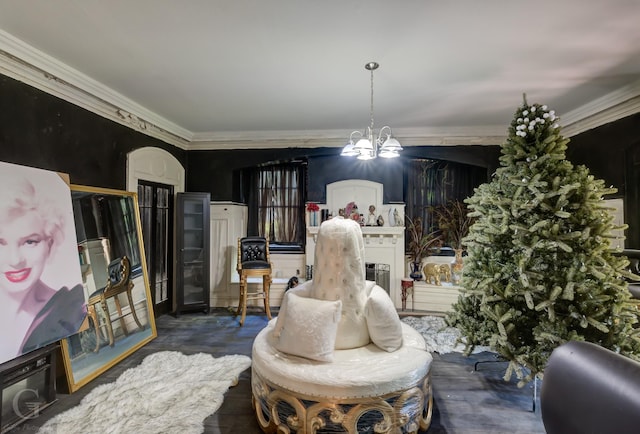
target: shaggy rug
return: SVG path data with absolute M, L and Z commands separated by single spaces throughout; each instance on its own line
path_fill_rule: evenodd
M 429 316 L 410 316 L 402 318 L 402 321 L 415 329 L 422 334 L 426 342 L 427 350 L 431 352 L 436 352 L 440 354 L 444 354 L 454 352 L 462 353 L 464 351 L 466 339 L 461 337 L 461 332 L 456 328 L 447 325 L 443 317 Z M 491 351 L 489 347 L 481 346 L 476 346 L 472 353 L 477 353 L 485 351 Z
M 79 434 L 162 433 L 202 433 L 204 429 L 203 421 L 220 407 L 223 401 L 223 395 L 229 387 L 237 384 L 239 375 L 251 365 L 251 359 L 243 355 L 231 355 L 215 358 L 209 354 L 202 353 L 187 355 L 173 351 L 165 351 L 148 355 L 140 365 L 124 371 L 115 382 L 98 386 L 87 395 L 77 406 L 54 417 L 43 425 L 39 433 Z

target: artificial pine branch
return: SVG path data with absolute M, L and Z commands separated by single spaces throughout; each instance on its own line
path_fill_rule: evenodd
M 508 379 L 515 373 L 521 387 L 536 376 L 542 376 L 547 360 L 554 348 L 569 340 L 585 340 L 640 360 L 640 334 L 636 328 L 638 309 L 632 304 L 625 277 L 629 278 L 628 261 L 611 247 L 613 218 L 603 201 L 604 196 L 615 192 L 615 188 L 605 188 L 604 181 L 595 179 L 584 166 L 574 166 L 564 157 L 569 140 L 562 136 L 557 116 L 544 105 L 528 104 L 523 93 L 523 105 L 519 107 L 509 127 L 509 134 L 501 150 L 500 164 L 491 181 L 477 188 L 473 196 L 465 200 L 474 222 L 465 238 L 468 253 L 461 283 L 461 294 L 446 322 L 460 329 L 468 344 L 465 351 L 468 355 L 475 345 L 489 345 L 510 363 L 506 373 Z

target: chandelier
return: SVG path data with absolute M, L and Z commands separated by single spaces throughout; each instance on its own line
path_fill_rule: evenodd
M 371 91 L 370 114 L 370 125 L 365 132 L 357 131 L 352 132 L 348 142 L 341 152 L 341 156 L 355 156 L 361 160 L 367 160 L 374 159 L 378 156 L 386 158 L 392 158 L 399 157 L 402 150 L 400 143 L 396 139 L 392 137 L 392 132 L 390 126 L 383 126 L 376 135 L 374 128 L 373 82 L 373 73 L 380 65 L 375 62 L 370 62 L 365 65 L 365 69 L 369 70 L 371 74 Z

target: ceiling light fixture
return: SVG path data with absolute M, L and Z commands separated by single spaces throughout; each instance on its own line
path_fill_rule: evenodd
M 374 128 L 373 82 L 373 73 L 380 65 L 375 62 L 370 62 L 365 65 L 365 69 L 369 70 L 371 74 L 371 92 L 370 115 L 370 124 L 365 133 L 358 131 L 352 132 L 348 142 L 341 152 L 341 156 L 355 156 L 359 159 L 364 160 L 374 159 L 378 156 L 385 158 L 394 158 L 400 156 L 399 152 L 403 149 L 398 141 L 392 137 L 392 132 L 389 126 L 382 127 L 376 136 Z M 354 138 L 357 139 L 354 143 Z

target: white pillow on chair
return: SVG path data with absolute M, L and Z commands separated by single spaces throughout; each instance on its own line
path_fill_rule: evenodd
M 392 300 L 383 288 L 379 286 L 374 286 L 365 305 L 365 316 L 367 323 L 368 332 L 372 341 L 375 345 L 388 352 L 392 352 L 398 349 L 402 346 L 402 327 L 400 319 Z
M 341 316 L 342 304 L 340 300 L 334 301 L 318 300 L 310 298 L 301 297 L 289 291 L 284 295 L 287 299 L 285 312 L 281 313 L 278 317 L 282 325 L 275 347 L 281 352 L 323 362 L 332 362 L 333 358 L 337 329 Z
M 284 317 L 286 316 L 287 304 L 288 299 L 287 295 L 292 293 L 302 297 L 309 298 L 311 293 L 312 287 L 312 281 L 307 281 L 299 285 L 286 291 L 281 303 L 273 332 L 273 335 L 277 338 L 279 337 L 284 323 Z

